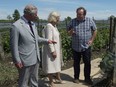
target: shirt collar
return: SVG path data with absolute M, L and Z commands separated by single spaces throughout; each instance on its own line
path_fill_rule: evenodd
M 78 18 L 75 19 L 79 22 L 85 21 L 86 20 L 86 16 L 84 19 L 80 21 L 79 19 L 78 21 Z
M 26 23 L 28 24 L 28 21 L 24 16 L 21 17 L 25 22 Z M 34 22 L 31 21 L 31 24 L 34 25 Z

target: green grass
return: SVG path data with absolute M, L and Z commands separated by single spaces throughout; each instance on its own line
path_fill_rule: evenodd
M 0 60 L 0 87 L 13 87 L 9 85 L 14 84 L 17 82 L 18 75 L 17 70 L 14 65 L 14 64 L 11 63 L 13 62 L 7 61 L 2 62 L 4 61 L 1 62 Z

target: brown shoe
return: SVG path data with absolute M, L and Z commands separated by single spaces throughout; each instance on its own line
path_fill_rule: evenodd
M 49 87 L 56 87 L 54 83 L 52 81 L 50 84 L 49 82 Z
M 79 84 L 79 79 L 74 79 L 74 83 L 75 83 Z

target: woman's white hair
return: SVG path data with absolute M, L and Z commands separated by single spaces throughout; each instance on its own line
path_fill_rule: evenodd
M 33 14 L 37 12 L 37 7 L 33 5 L 29 4 L 30 5 L 26 5 L 24 9 L 24 14 Z
M 48 17 L 48 22 L 55 22 L 56 24 L 57 20 L 57 16 L 58 17 L 61 15 L 57 12 L 54 11 L 50 13 Z

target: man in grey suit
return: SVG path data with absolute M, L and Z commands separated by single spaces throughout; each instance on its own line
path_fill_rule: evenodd
M 19 76 L 18 87 L 39 87 L 38 84 L 38 72 L 40 59 L 39 46 L 38 48 L 39 43 L 37 42 L 41 42 L 45 44 L 55 43 L 55 41 L 50 40 L 39 37 L 37 32 L 37 28 L 34 23 L 33 21 L 37 18 L 37 11 L 38 11 L 36 7 L 33 5 L 27 5 L 24 9 L 24 15 L 18 20 L 14 23 L 13 22 L 13 26 L 10 32 L 10 42 L 11 50 L 13 61 L 18 70 Z

